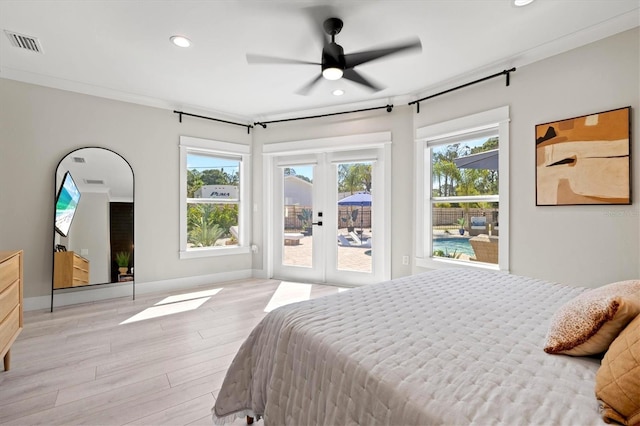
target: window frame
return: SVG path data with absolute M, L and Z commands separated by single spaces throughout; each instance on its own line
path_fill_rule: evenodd
M 490 110 L 419 128 L 416 131 L 415 158 L 415 226 L 416 234 L 414 251 L 415 266 L 433 269 L 452 267 L 467 267 L 509 271 L 509 106 L 504 106 Z M 500 220 L 499 255 L 499 265 L 470 262 L 433 256 L 432 243 L 432 202 L 441 201 L 443 197 L 432 197 L 432 180 L 431 147 L 463 141 L 496 129 L 499 139 L 499 159 L 498 209 Z M 457 202 L 466 202 L 485 201 L 494 195 L 487 196 L 463 196 L 455 197 Z
M 226 255 L 247 254 L 251 252 L 250 243 L 251 228 L 250 211 L 251 154 L 250 153 L 250 145 L 184 136 L 180 136 L 179 150 L 180 154 L 180 193 L 179 197 L 180 213 L 179 224 L 180 228 L 179 259 L 188 259 Z M 239 236 L 237 245 L 195 248 L 187 249 L 187 205 L 195 200 L 207 200 L 202 203 L 211 203 L 212 199 L 187 198 L 187 157 L 190 153 L 238 159 L 240 164 L 239 169 L 240 179 L 238 193 L 238 224 Z M 214 204 L 237 203 L 233 200 L 215 200 Z

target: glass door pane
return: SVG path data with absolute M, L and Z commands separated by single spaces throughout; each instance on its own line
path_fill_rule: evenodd
M 337 163 L 337 191 L 338 195 L 337 222 L 338 226 L 337 235 L 338 248 L 336 264 L 339 271 L 372 272 L 372 219 L 373 204 L 372 185 L 372 162 L 360 162 L 358 163 Z
M 313 179 L 314 167 L 310 165 L 300 165 L 302 166 L 280 168 L 282 175 L 283 186 L 282 211 L 284 215 L 282 223 L 282 265 L 313 268 L 313 215 L 314 211 L 313 200 Z

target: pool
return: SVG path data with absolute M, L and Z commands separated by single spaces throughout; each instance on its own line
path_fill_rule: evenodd
M 433 238 L 433 251 L 441 250 L 447 254 L 459 253 L 463 253 L 472 256 L 476 256 L 469 242 L 469 237 L 445 237 L 443 238 Z

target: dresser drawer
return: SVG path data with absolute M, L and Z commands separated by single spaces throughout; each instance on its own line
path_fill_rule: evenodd
M 0 324 L 0 349 L 0 353 L 4 353 L 4 350 L 7 349 L 8 344 L 13 341 L 18 332 L 19 328 L 20 306 L 16 306 L 11 312 Z
M 5 289 L 19 278 L 20 272 L 20 256 L 16 255 L 11 257 L 5 261 L 0 263 L 0 292 Z
M 88 260 L 80 256 L 74 254 L 73 259 L 73 267 L 85 270 L 87 270 L 88 266 Z
M 15 280 L 13 284 L 6 289 L 0 293 L 0 321 L 4 320 L 8 315 L 15 307 L 19 305 L 20 301 L 19 296 L 19 280 Z

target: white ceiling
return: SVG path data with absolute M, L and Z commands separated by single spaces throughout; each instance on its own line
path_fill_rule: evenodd
M 515 7 L 511 0 L 335 1 L 252 1 L 248 0 L 188 1 L 62 1 L 0 0 L 0 28 L 39 38 L 44 54 L 38 54 L 13 47 L 5 35 L 0 33 L 0 77 L 165 108 L 248 122 L 297 116 L 306 113 L 330 112 L 392 103 L 399 105 L 473 79 L 523 65 L 634 27 L 639 25 L 640 0 L 538 0 L 526 7 Z M 321 72 L 318 65 L 248 65 L 245 54 L 252 53 L 319 62 L 322 48 L 308 8 L 328 4 L 345 24 L 336 40 L 347 53 L 364 50 L 418 36 L 422 43 L 422 53 L 395 56 L 359 66 L 356 70 L 387 89 L 374 93 L 344 79 L 332 82 L 323 79 L 307 97 L 294 93 Z M 192 39 L 192 48 L 181 49 L 169 43 L 169 37 L 177 33 Z M 330 93 L 336 87 L 347 92 L 339 98 Z

